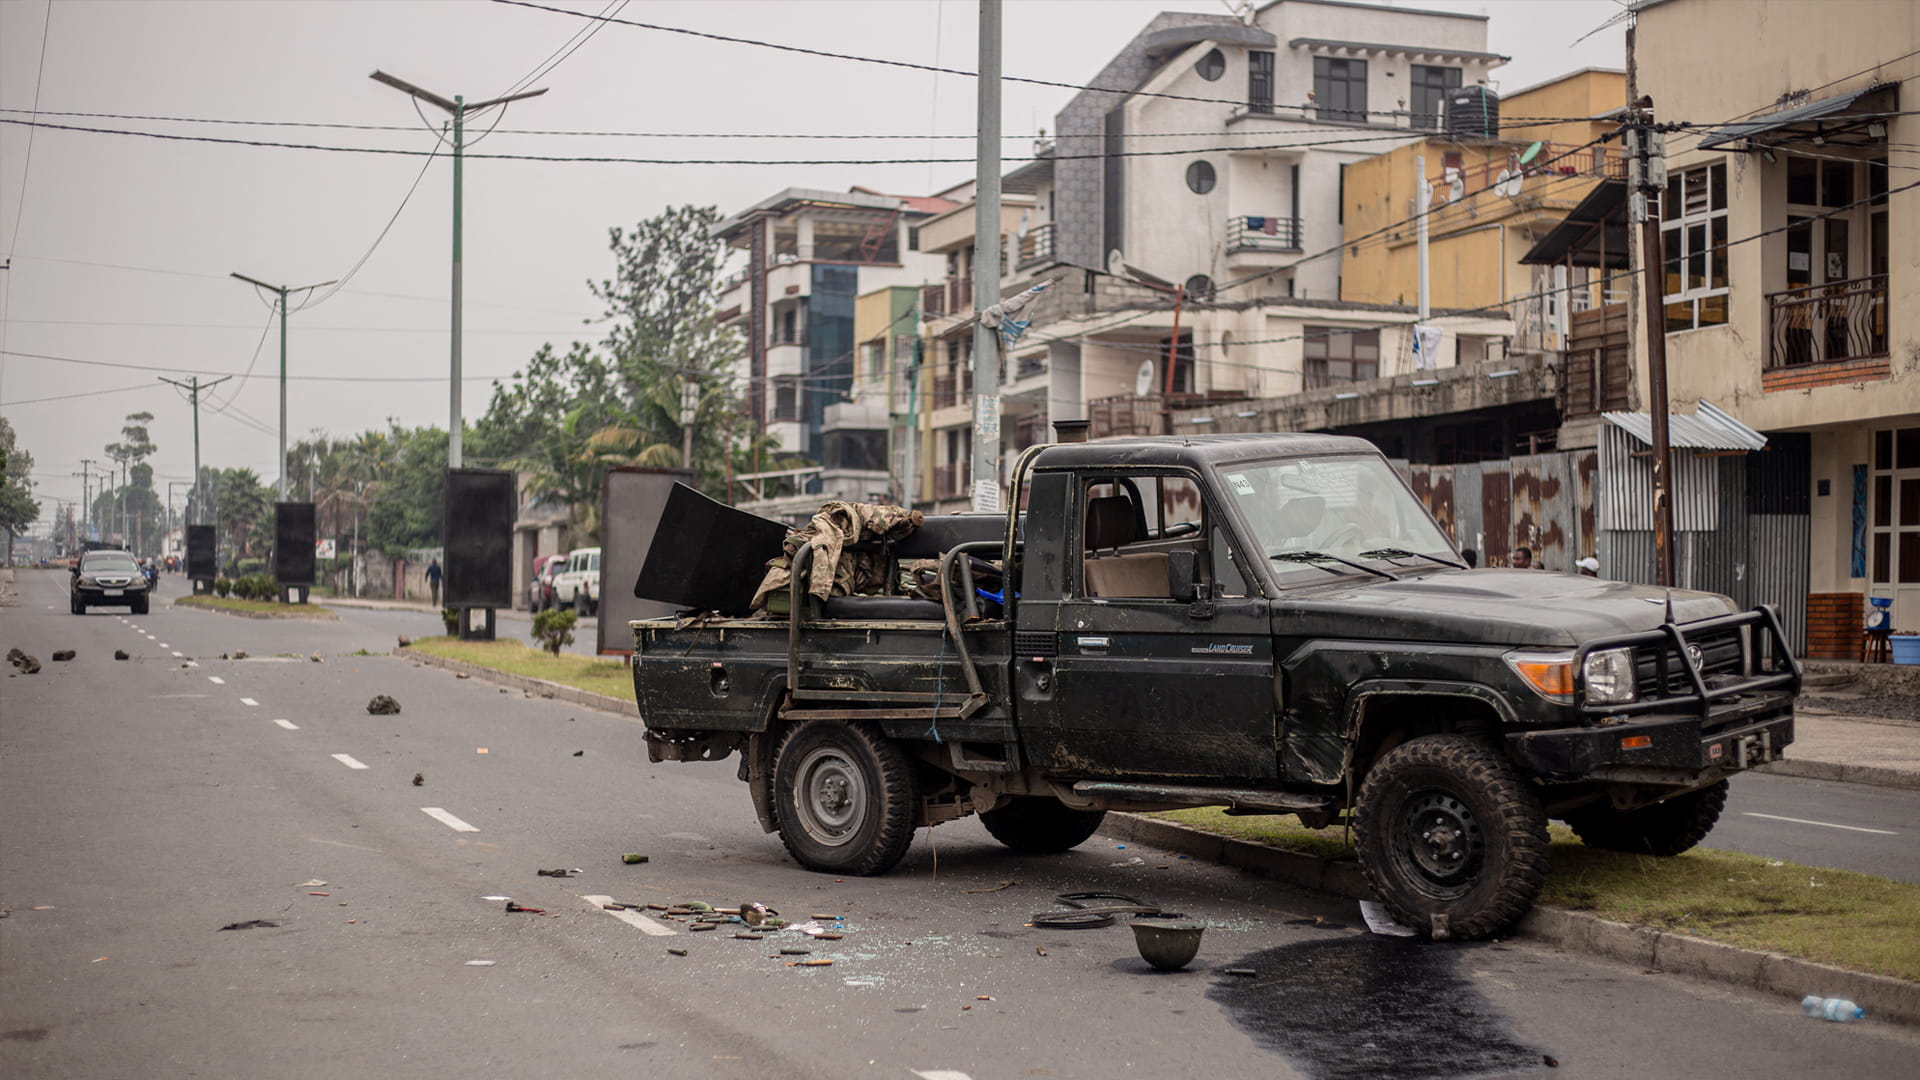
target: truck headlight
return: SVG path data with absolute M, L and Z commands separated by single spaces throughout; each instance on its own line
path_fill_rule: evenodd
M 1585 659 L 1582 672 L 1586 701 L 1590 704 L 1619 704 L 1633 702 L 1637 697 L 1635 663 L 1632 648 L 1621 648 L 1592 652 Z

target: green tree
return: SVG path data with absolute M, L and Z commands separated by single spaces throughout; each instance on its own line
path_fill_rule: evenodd
M 438 546 L 441 542 L 444 513 L 444 492 L 448 439 L 446 431 L 433 426 L 408 429 L 393 425 L 382 440 L 392 452 L 376 497 L 369 503 L 364 524 L 369 544 L 395 557 L 410 549 Z
M 5 535 L 7 563 L 11 562 L 14 537 L 24 532 L 26 527 L 38 519 L 41 505 L 31 495 L 33 484 L 31 477 L 34 461 L 31 454 L 17 445 L 16 435 L 10 420 L 0 416 L 0 533 Z
M 133 488 L 130 469 L 150 456 L 157 448 L 150 438 L 148 426 L 154 419 L 153 413 L 143 411 L 126 415 L 121 440 L 107 445 L 104 449 L 108 457 L 121 465 L 122 483 L 117 490 L 108 493 L 107 516 L 100 520 L 113 522 L 122 534 L 122 542 L 127 543 L 137 552 L 143 550 L 145 535 L 138 527 L 137 512 L 132 502 Z M 151 470 L 144 488 L 151 496 Z

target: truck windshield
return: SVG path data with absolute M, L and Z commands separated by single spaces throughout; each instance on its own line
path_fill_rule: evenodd
M 1363 553 L 1390 549 L 1455 558 L 1452 545 L 1384 460 L 1362 455 L 1238 463 L 1221 467 L 1224 487 L 1253 531 L 1252 539 L 1268 557 L 1291 553 L 1316 552 L 1358 562 L 1371 562 Z M 1294 564 L 1284 564 L 1284 572 L 1290 573 Z

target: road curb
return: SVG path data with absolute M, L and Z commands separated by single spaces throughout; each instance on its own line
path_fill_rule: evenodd
M 1920 790 L 1920 772 L 1876 766 L 1838 763 L 1790 758 L 1755 767 L 1756 771 L 1776 775 Z
M 393 654 L 428 665 L 467 675 L 492 683 L 522 690 L 540 696 L 637 719 L 640 715 L 636 704 L 622 699 L 594 693 L 560 683 L 507 673 L 475 663 L 443 657 L 402 646 Z
M 1515 928 L 1516 936 L 1671 974 L 1737 986 L 1795 999 L 1810 993 L 1849 998 L 1864 1007 L 1871 1018 L 1920 1025 L 1920 982 L 1862 973 L 1774 953 L 1749 950 L 1674 932 L 1610 921 L 1586 912 L 1538 905 Z M 1099 831 L 1104 835 L 1146 844 L 1245 870 L 1301 887 L 1353 899 L 1374 897 L 1356 862 L 1310 856 L 1220 836 L 1167 821 L 1126 813 L 1109 813 Z
M 327 610 L 324 614 L 288 614 L 268 612 L 255 612 L 226 608 L 195 605 L 182 605 L 175 599 L 168 601 L 167 607 L 187 611 L 205 612 L 249 619 L 291 621 L 339 621 L 339 614 Z

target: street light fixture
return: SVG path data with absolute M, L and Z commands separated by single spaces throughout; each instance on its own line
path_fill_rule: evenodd
M 288 496 L 287 477 L 287 330 L 288 295 L 291 290 L 305 292 L 337 283 L 332 281 L 303 286 L 273 285 L 234 271 L 230 276 L 276 294 L 280 325 L 279 414 L 279 475 L 277 489 L 279 501 L 286 501 Z
M 492 107 L 542 95 L 547 92 L 545 88 L 502 96 L 470 105 L 460 96 L 449 99 L 376 69 L 369 77 L 447 112 L 453 120 L 453 164 L 451 314 L 450 405 L 448 468 L 462 467 L 462 305 L 463 301 L 462 246 L 462 190 L 464 123 L 467 116 Z

